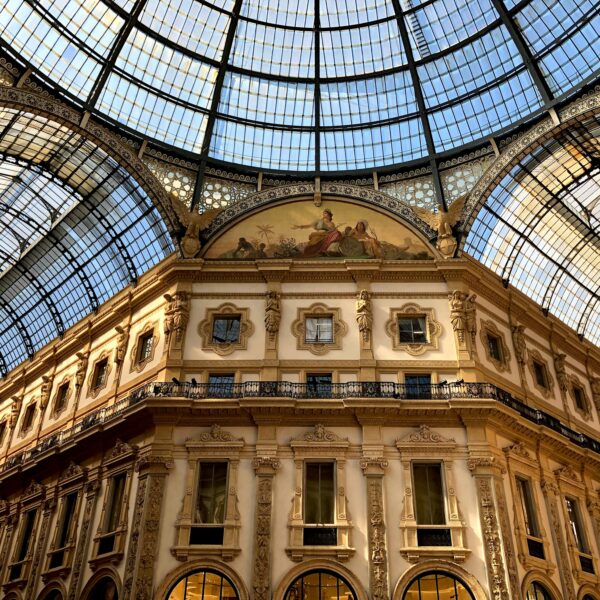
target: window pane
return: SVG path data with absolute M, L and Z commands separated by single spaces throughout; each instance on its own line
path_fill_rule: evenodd
M 400 342 L 407 343 L 427 343 L 426 326 L 426 321 L 425 317 L 400 317 L 399 322 Z
M 417 517 L 417 524 L 422 525 L 445 524 L 445 513 L 441 469 L 440 465 L 432 464 L 413 464 L 414 487 Z
M 529 481 L 519 478 L 518 477 L 517 482 L 525 523 L 526 531 L 528 535 L 535 536 L 539 536 L 537 524 L 532 497 L 531 489 Z
M 587 549 L 584 535 L 581 523 L 577 502 L 569 497 L 565 499 L 570 526 L 576 546 L 580 552 L 587 552 Z
M 333 320 L 331 316 L 327 316 L 325 317 L 306 317 L 305 328 L 305 341 L 311 343 L 333 343 Z
M 228 464 L 223 462 L 215 463 L 199 463 L 198 492 L 196 507 L 195 522 L 206 524 L 220 524 L 224 522 Z
M 496 360 L 501 361 L 502 359 L 500 348 L 499 338 L 495 336 L 488 334 L 487 339 L 489 352 L 491 357 Z
M 334 508 L 335 504 L 334 495 L 334 463 L 306 463 L 305 468 L 306 481 L 305 506 L 305 523 L 312 524 L 331 524 L 335 522 L 334 515 Z
M 57 541 L 56 548 L 60 549 L 65 547 L 67 543 L 73 517 L 77 498 L 77 493 L 72 493 L 67 496 L 63 502 L 63 511 L 61 517 L 61 527 Z
M 116 531 L 118 524 L 123 500 L 125 483 L 126 478 L 125 474 L 121 474 L 112 478 L 111 483 L 111 488 L 107 510 L 106 517 L 106 524 L 104 533 L 108 533 Z
M 218 343 L 231 343 L 239 341 L 240 325 L 240 316 L 233 316 L 231 317 L 216 317 L 213 322 L 213 342 Z

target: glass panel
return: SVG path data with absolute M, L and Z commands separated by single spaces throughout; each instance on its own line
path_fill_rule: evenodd
M 123 503 L 124 492 L 126 479 L 126 474 L 120 474 L 111 478 L 110 486 L 109 501 L 108 499 L 105 521 L 104 533 L 108 533 L 116 531 L 118 526 Z
M 203 462 L 199 464 L 197 501 L 194 522 L 201 524 L 221 524 L 224 522 L 225 510 L 228 464 L 224 462 L 210 463 Z
M 239 315 L 237 316 L 224 316 L 214 317 L 213 326 L 212 339 L 213 343 L 233 343 L 239 341 L 240 327 L 241 320 Z
M 434 525 L 446 523 L 445 512 L 445 502 L 442 482 L 441 467 L 439 464 L 413 464 L 414 490 L 417 518 L 418 525 Z
M 399 325 L 400 343 L 427 343 L 426 317 L 399 317 Z
M 517 487 L 520 497 L 525 524 L 525 528 L 528 535 L 537 537 L 539 534 L 533 500 L 531 490 L 531 485 L 529 481 L 521 478 L 517 478 Z
M 310 343 L 333 343 L 333 319 L 330 315 L 324 317 L 306 317 L 305 322 L 305 342 Z
M 570 527 L 575 543 L 579 551 L 586 553 L 587 551 L 587 546 L 581 522 L 581 519 L 578 505 L 576 500 L 569 498 L 565 498 Z
M 335 502 L 334 485 L 334 463 L 305 463 L 305 515 L 304 522 L 308 524 L 332 524 L 335 522 L 334 511 Z

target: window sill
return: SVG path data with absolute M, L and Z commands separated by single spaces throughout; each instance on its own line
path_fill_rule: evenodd
M 48 569 L 41 574 L 42 581 L 46 584 L 49 580 L 57 578 L 64 579 L 69 575 L 71 569 L 71 565 L 61 565 L 61 566 Z
M 225 561 L 231 561 L 241 553 L 241 548 L 236 546 L 229 547 L 218 545 L 195 545 L 193 546 L 176 546 L 171 548 L 171 554 L 179 561 L 183 562 L 208 556 L 218 557 Z
M 470 549 L 460 547 L 444 546 L 424 546 L 420 547 L 406 547 L 400 548 L 400 555 L 409 562 L 414 563 L 424 560 L 445 558 L 459 563 L 464 562 L 471 552 Z
M 100 566 L 108 564 L 115 565 L 120 563 L 124 555 L 124 551 L 114 551 L 108 553 L 96 556 L 88 561 L 88 565 L 89 564 L 92 571 L 96 571 Z
M 295 547 L 287 547 L 285 550 L 290 559 L 296 562 L 300 562 L 307 558 L 333 558 L 343 562 L 348 560 L 355 554 L 356 550 L 355 548 L 346 546 L 299 546 Z

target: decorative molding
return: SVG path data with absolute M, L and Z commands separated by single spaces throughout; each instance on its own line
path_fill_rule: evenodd
M 503 448 L 503 452 L 507 454 L 512 454 L 517 456 L 529 460 L 533 460 L 530 453 L 525 445 L 521 440 Z
M 554 471 L 554 475 L 558 478 L 562 478 L 580 483 L 581 479 L 578 473 L 573 469 L 572 465 L 568 464 L 559 468 Z
M 389 600 L 386 537 L 386 530 L 383 506 L 383 484 L 382 477 L 367 475 L 367 504 L 368 530 L 367 528 L 369 559 L 369 575 L 370 591 L 372 600 Z
M 115 349 L 114 362 L 121 366 L 125 358 L 126 349 L 128 340 L 129 327 L 123 327 L 119 325 L 114 328 L 117 333 L 117 341 Z
M 600 416 L 600 377 L 590 377 L 590 384 L 592 392 L 592 399 Z
M 392 341 L 392 346 L 394 350 L 402 350 L 413 356 L 418 356 L 423 354 L 430 350 L 437 350 L 439 347 L 439 338 L 442 332 L 442 326 L 435 318 L 435 312 L 433 308 L 423 308 L 415 303 L 408 303 L 398 308 L 390 308 L 389 317 L 385 324 L 385 331 Z M 399 319 L 403 317 L 424 317 L 426 322 L 426 329 L 427 341 L 423 343 L 409 343 L 400 341 Z
M 273 340 L 279 331 L 281 316 L 280 294 L 273 290 L 269 290 L 266 295 L 266 301 L 264 323 L 266 331 Z
M 358 294 L 356 300 L 356 319 L 359 331 L 361 335 L 362 342 L 367 345 L 370 341 L 373 322 L 373 317 L 371 300 L 371 296 L 368 290 L 363 289 Z
M 182 349 L 190 312 L 190 294 L 186 291 L 177 291 L 173 295 L 167 294 L 162 295 L 167 302 L 165 312 L 163 328 L 165 335 L 164 351 Z
M 51 415 L 53 419 L 57 419 L 68 407 L 69 401 L 72 395 L 72 388 L 71 384 L 72 378 L 71 376 L 65 376 L 58 385 L 55 392 L 54 399 L 52 403 L 52 408 Z M 63 399 L 63 407 L 57 407 L 59 396 L 60 390 L 64 385 L 68 385 L 67 391 Z
M 342 349 L 342 338 L 347 334 L 348 330 L 347 324 L 341 319 L 341 308 L 332 308 L 322 303 L 315 303 L 307 308 L 297 308 L 297 318 L 293 322 L 291 326 L 292 333 L 297 340 L 296 347 L 299 350 L 307 350 L 313 354 L 319 356 L 326 354 L 330 351 Z M 310 317 L 331 317 L 333 322 L 332 326 L 333 334 L 333 341 L 324 343 L 306 341 L 306 319 Z
M 518 324 L 511 327 L 513 346 L 515 351 L 515 355 L 518 363 L 523 367 L 527 362 L 527 346 L 525 337 L 524 332 L 526 326 Z
M 510 374 L 511 370 L 510 365 L 511 355 L 503 333 L 499 329 L 496 323 L 490 320 L 481 320 L 480 340 L 483 346 L 487 360 L 494 365 L 497 371 L 502 373 L 506 372 Z M 499 360 L 493 357 L 490 352 L 488 340 L 488 336 L 492 336 L 498 340 L 500 347 L 501 360 Z
M 158 321 L 146 322 L 141 330 L 138 333 L 130 355 L 130 372 L 142 372 L 147 365 L 152 362 L 159 340 L 159 332 Z M 139 360 L 140 345 L 143 337 L 150 332 L 152 330 L 152 344 L 150 352 L 146 358 Z
M 316 424 L 313 430 L 306 431 L 302 436 L 292 439 L 290 443 L 293 444 L 297 442 L 322 443 L 329 443 L 333 442 L 348 443 L 348 438 L 342 438 L 332 431 L 326 429 L 323 424 Z
M 44 375 L 42 378 L 42 384 L 40 390 L 40 411 L 42 416 L 45 412 L 47 406 L 48 406 L 50 399 L 53 381 L 53 376 L 48 376 Z
M 574 410 L 586 421 L 592 420 L 592 405 L 588 396 L 588 392 L 584 384 L 575 374 L 572 373 L 567 376 L 567 381 L 568 391 L 572 401 Z M 584 405 L 583 409 L 578 406 L 575 391 L 576 388 L 580 390 L 581 398 Z
M 110 354 L 109 350 L 105 349 L 96 357 L 94 361 L 88 377 L 87 386 L 87 393 L 92 398 L 98 397 L 103 390 L 107 388 L 111 369 Z M 97 365 L 106 359 L 106 369 L 103 381 L 99 385 L 95 385 L 96 371 Z
M 396 443 L 397 447 L 402 448 L 409 447 L 415 444 L 419 445 L 420 444 L 449 445 L 456 446 L 456 441 L 452 438 L 447 438 L 441 434 L 431 430 L 429 426 L 423 423 L 416 432 L 412 432 L 408 434 L 403 438 L 397 440 Z
M 450 309 L 450 318 L 453 329 L 455 333 L 458 349 L 471 357 L 476 350 L 475 341 L 477 330 L 476 310 L 475 301 L 477 296 L 473 293 L 469 294 L 460 290 L 454 290 L 448 297 Z
M 78 359 L 75 377 L 75 385 L 78 390 L 83 386 L 89 358 L 89 354 L 84 352 L 77 352 L 76 355 Z
M 548 363 L 537 349 L 528 349 L 528 365 L 534 386 L 541 394 L 546 399 L 552 397 L 554 386 L 554 380 L 550 372 Z M 534 365 L 534 361 L 542 365 L 545 371 L 545 375 L 547 383 L 547 387 L 541 386 L 537 381 Z
M 204 432 L 200 434 L 199 439 L 200 442 L 244 442 L 243 438 L 238 438 L 234 437 L 231 433 L 227 431 L 222 429 L 220 425 L 214 423 L 211 427 L 209 432 Z
M 221 356 L 226 356 L 238 350 L 246 350 L 248 345 L 248 339 L 254 332 L 254 325 L 249 317 L 250 308 L 240 308 L 231 303 L 224 303 L 215 308 L 207 308 L 204 319 L 198 324 L 198 332 L 202 341 L 202 350 L 207 351 L 212 351 Z M 233 342 L 220 342 L 214 341 L 213 334 L 214 320 L 223 317 L 235 317 L 239 317 L 240 322 L 239 335 L 238 340 Z

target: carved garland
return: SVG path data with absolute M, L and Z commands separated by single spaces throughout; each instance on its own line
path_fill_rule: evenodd
M 250 308 L 240 308 L 231 303 L 225 303 L 215 308 L 207 308 L 204 320 L 199 323 L 198 328 L 198 332 L 202 341 L 202 350 L 207 351 L 211 351 L 221 356 L 225 356 L 231 354 L 237 350 L 243 350 L 247 349 L 248 341 L 249 337 L 254 333 L 254 325 L 249 317 Z M 222 342 L 214 341 L 213 336 L 214 321 L 220 317 L 232 317 L 237 315 L 240 320 L 240 324 L 239 337 L 237 341 L 229 342 Z
M 435 318 L 435 313 L 433 308 L 423 308 L 415 303 L 408 303 L 398 308 L 391 308 L 388 321 L 385 324 L 385 331 L 392 341 L 392 346 L 394 350 L 402 350 L 413 356 L 421 355 L 430 350 L 437 350 L 439 346 L 439 340 L 442 330 L 442 326 Z M 425 318 L 426 326 L 426 333 L 427 341 L 423 343 L 413 343 L 403 342 L 400 340 L 399 321 L 403 317 L 420 317 Z
M 329 307 L 322 303 L 315 303 L 307 308 L 298 308 L 297 313 L 297 318 L 293 322 L 291 326 L 292 333 L 296 338 L 297 342 L 296 346 L 298 350 L 307 350 L 313 354 L 321 356 L 332 350 L 342 349 L 342 338 L 347 334 L 348 328 L 347 324 L 341 319 L 341 309 Z M 332 321 L 333 338 L 332 342 L 324 343 L 306 341 L 306 319 L 311 317 L 331 317 Z
M 490 320 L 481 320 L 480 340 L 484 349 L 487 360 L 492 363 L 499 372 L 511 372 L 510 364 L 511 354 L 505 339 L 504 335 L 499 329 L 496 323 Z M 493 357 L 490 352 L 488 337 L 490 336 L 497 339 L 500 347 L 500 359 Z

